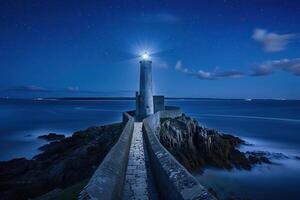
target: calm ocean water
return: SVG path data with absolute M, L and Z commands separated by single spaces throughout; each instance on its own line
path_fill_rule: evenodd
M 300 160 L 294 159 L 296 155 L 300 156 L 300 101 L 286 101 L 264 100 L 247 101 L 241 100 L 169 100 L 166 104 L 180 106 L 184 112 L 195 118 L 204 126 L 241 137 L 255 146 L 243 146 L 241 150 L 262 150 L 277 153 L 283 153 L 291 158 L 274 160 L 275 164 L 267 165 L 257 165 L 252 171 L 236 170 L 229 171 L 214 169 L 206 169 L 203 174 L 194 174 L 201 183 L 208 187 L 212 187 L 221 197 L 231 196 L 248 197 L 252 199 L 300 199 Z M 0 100 L 0 160 L 8 160 L 17 157 L 25 157 L 30 158 L 39 152 L 37 148 L 46 142 L 37 138 L 37 136 L 51 132 L 69 135 L 76 131 L 94 125 L 99 125 L 121 121 L 121 112 L 134 108 L 134 101 L 55 101 L 45 100 L 41 101 L 27 100 Z

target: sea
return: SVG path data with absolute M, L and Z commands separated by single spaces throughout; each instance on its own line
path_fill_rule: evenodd
M 244 199 L 271 200 L 280 200 L 284 199 L 295 200 L 300 199 L 300 160 L 296 156 L 300 156 L 300 101 L 292 100 L 260 100 L 242 99 L 238 100 L 210 99 L 177 99 L 166 101 L 166 105 L 179 106 L 188 115 L 196 119 L 203 126 L 240 137 L 245 140 L 247 144 L 240 147 L 240 151 L 266 151 L 279 156 L 275 156 L 271 164 L 256 165 L 251 171 L 237 169 L 227 170 L 212 168 L 205 168 L 204 172 L 194 172 L 193 174 L 203 185 L 216 191 L 220 198 L 237 197 Z M 48 142 L 37 138 L 40 134 L 57 133 L 69 136 L 74 132 L 92 126 L 97 126 L 121 121 L 123 111 L 134 109 L 136 103 L 132 100 L 75 100 L 39 99 L 35 100 L 29 99 L 0 99 L 0 161 L 5 161 L 15 158 L 25 157 L 29 159 L 40 152 L 37 148 Z

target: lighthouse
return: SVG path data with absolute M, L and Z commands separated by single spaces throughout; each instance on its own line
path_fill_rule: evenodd
M 141 61 L 140 59 L 140 83 L 139 94 L 137 94 L 138 101 L 137 102 L 137 109 L 139 118 L 142 119 L 154 113 L 153 95 L 152 92 L 152 62 L 150 59 L 149 55 L 147 53 L 143 53 Z
M 139 93 L 137 90 L 136 95 L 136 105 L 135 116 L 136 120 L 142 120 L 147 117 L 159 111 L 165 110 L 164 100 L 164 96 L 153 96 L 152 85 L 152 62 L 150 58 L 149 54 L 145 53 L 141 56 L 140 65 L 140 78 Z

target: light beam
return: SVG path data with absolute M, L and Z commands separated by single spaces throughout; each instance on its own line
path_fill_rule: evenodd
M 150 57 L 148 53 L 146 52 L 144 53 L 143 53 L 141 57 L 142 57 L 143 60 L 148 60 Z

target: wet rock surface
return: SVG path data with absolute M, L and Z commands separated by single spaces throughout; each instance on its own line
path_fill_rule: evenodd
M 61 134 L 52 133 L 48 133 L 50 134 L 38 136 L 38 139 L 43 139 L 49 141 L 60 140 L 65 138 L 65 135 Z
M 250 170 L 254 164 L 271 163 L 270 159 L 265 154 L 265 152 L 248 152 L 244 153 L 238 150 L 238 146 L 246 143 L 242 139 L 228 134 L 221 134 L 215 130 L 206 128 L 199 125 L 197 121 L 187 116 L 184 115 L 175 119 L 167 118 L 161 120 L 161 127 L 159 131 L 159 135 L 160 141 L 178 161 L 190 171 L 209 166 L 220 168 L 230 169 L 234 167 L 240 169 Z
M 36 156 L 30 160 L 23 158 L 15 159 L 8 161 L 0 162 L 0 200 L 11 199 L 26 199 L 39 196 L 57 188 L 64 188 L 84 179 L 90 177 L 112 147 L 117 141 L 123 128 L 121 123 L 97 127 L 91 127 L 83 131 L 76 132 L 70 137 L 57 141 L 52 142 L 41 147 L 44 152 Z

